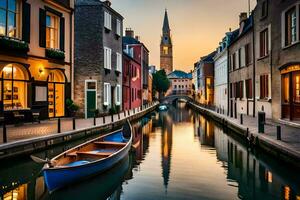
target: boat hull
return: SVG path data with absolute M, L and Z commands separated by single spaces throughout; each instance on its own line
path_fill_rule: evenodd
M 51 192 L 58 189 L 83 179 L 103 172 L 111 168 L 128 155 L 128 153 L 131 147 L 131 140 L 127 146 L 121 151 L 114 155 L 110 157 L 94 162 L 86 164 L 73 167 L 55 168 L 48 168 L 43 170 L 44 179 L 48 189 Z

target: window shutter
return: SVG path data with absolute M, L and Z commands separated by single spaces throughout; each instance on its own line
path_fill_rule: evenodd
M 31 5 L 25 2 L 23 2 L 22 9 L 23 9 L 22 12 L 22 40 L 28 43 L 30 43 L 30 21 L 31 17 L 30 19 L 31 9 Z
M 63 51 L 65 50 L 65 20 L 62 16 L 60 19 L 60 50 Z
M 46 11 L 40 8 L 39 11 L 39 43 L 40 47 L 46 47 Z

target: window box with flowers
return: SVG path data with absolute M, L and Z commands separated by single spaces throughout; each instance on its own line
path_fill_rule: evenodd
M 20 53 L 24 53 L 25 54 L 29 51 L 29 47 L 28 43 L 24 42 L 24 41 L 13 38 L 2 36 L 0 36 L 0 46 L 1 50 L 5 50 L 12 51 Z
M 60 50 L 51 48 L 47 48 L 46 51 L 46 57 L 53 59 L 62 60 L 66 59 L 65 58 L 65 52 Z

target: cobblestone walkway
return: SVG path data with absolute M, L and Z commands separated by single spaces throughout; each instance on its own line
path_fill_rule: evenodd
M 28 123 L 20 125 L 14 126 L 16 125 L 7 125 L 7 138 L 8 142 L 11 142 L 20 140 L 33 138 L 58 133 L 58 120 L 56 119 L 41 121 L 41 123 Z M 94 118 L 90 119 L 76 119 L 76 129 L 80 129 L 87 128 L 94 126 Z M 72 118 L 62 118 L 61 121 L 61 133 L 73 130 L 73 122 Z M 97 126 L 110 123 L 112 122 L 112 116 L 105 116 L 105 123 L 104 123 L 103 117 L 96 119 L 96 124 Z M 128 116 L 128 111 L 126 111 L 126 117 L 124 112 L 120 112 L 120 121 Z M 0 127 L 0 144 L 3 143 L 3 129 L 4 128 Z M 136 114 L 134 113 L 140 112 L 140 108 L 129 111 L 130 116 Z M 119 120 L 119 115 L 113 115 L 113 121 Z

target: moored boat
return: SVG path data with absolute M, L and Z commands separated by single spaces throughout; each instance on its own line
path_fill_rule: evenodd
M 158 109 L 160 110 L 158 111 L 167 111 L 168 110 L 168 106 L 164 104 L 160 105 L 159 105 Z
M 49 161 L 44 165 L 43 170 L 43 174 L 47 187 L 50 192 L 58 189 L 82 179 L 97 174 L 101 173 L 111 168 L 124 158 L 126 156 L 127 156 L 132 144 L 132 129 L 130 123 L 127 121 L 123 128 L 123 129 L 110 133 L 104 135 L 92 140 L 75 147 L 67 151 L 60 154 Z

